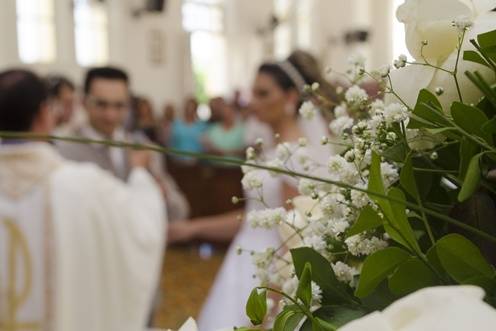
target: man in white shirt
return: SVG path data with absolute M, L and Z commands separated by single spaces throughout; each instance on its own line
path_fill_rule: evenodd
M 111 67 L 97 67 L 89 70 L 85 78 L 83 103 L 87 114 L 88 123 L 73 131 L 67 135 L 87 138 L 95 140 L 110 140 L 143 143 L 147 142 L 144 136 L 140 136 L 126 132 L 123 128 L 124 118 L 128 115 L 130 98 L 128 75 L 122 69 Z M 120 148 L 97 145 L 79 145 L 63 142 L 57 142 L 57 147 L 59 151 L 65 158 L 80 162 L 91 162 L 112 173 L 117 177 L 125 181 L 129 178 L 130 171 L 130 165 L 128 161 L 127 151 Z M 187 218 L 189 211 L 189 204 L 170 175 L 165 172 L 162 160 L 160 155 L 154 155 L 150 170 L 161 187 L 167 206 L 168 221 Z
M 50 144 L 42 141 L 34 142 L 3 140 L 0 145 L 0 330 L 11 331 L 25 330 L 62 331 L 133 331 L 144 330 L 161 267 L 166 221 L 160 189 L 147 170 L 151 156 L 145 151 L 128 151 L 130 171 L 127 185 L 93 164 L 75 163 L 61 158 Z M 44 83 L 33 73 L 22 70 L 10 70 L 0 74 L 0 131 L 29 131 L 36 134 L 47 135 L 53 130 L 53 116 L 46 104 L 47 96 Z

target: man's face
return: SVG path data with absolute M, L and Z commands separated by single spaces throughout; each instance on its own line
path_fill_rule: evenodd
M 84 104 L 88 114 L 89 121 L 93 128 L 102 134 L 110 138 L 116 129 L 122 125 L 126 116 L 129 106 L 129 92 L 126 82 L 119 80 L 99 78 L 92 81 L 89 91 L 85 98 Z

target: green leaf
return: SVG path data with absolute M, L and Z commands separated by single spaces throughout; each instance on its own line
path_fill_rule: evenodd
M 481 137 L 489 143 L 492 144 L 493 142 L 492 135 L 483 132 L 482 127 L 488 122 L 488 118 L 483 111 L 475 107 L 471 106 L 458 102 L 453 102 L 451 109 L 451 114 L 455 123 L 467 132 Z
M 357 220 L 351 228 L 347 232 L 347 237 L 353 236 L 363 232 L 375 229 L 383 224 L 383 220 L 371 206 L 365 206 L 362 210 Z
M 436 244 L 436 250 L 441 264 L 448 274 L 457 282 L 463 284 L 469 280 L 478 277 L 486 277 L 493 278 L 495 275 L 493 267 L 490 265 L 482 255 L 478 247 L 470 241 L 462 236 L 457 234 L 449 234 L 439 240 Z
M 248 299 L 246 307 L 246 313 L 253 325 L 261 325 L 263 322 L 267 313 L 267 303 L 266 292 L 267 291 L 263 290 L 259 293 L 257 289 L 253 289 Z
M 402 263 L 389 279 L 389 287 L 392 292 L 397 295 L 402 296 L 412 293 L 422 288 L 438 285 L 436 276 L 421 260 L 416 257 L 413 257 Z
M 412 157 L 408 156 L 400 173 L 400 183 L 403 189 L 413 198 L 418 201 L 420 198 L 415 179 L 415 177 L 411 158 Z
M 439 275 L 441 275 L 445 274 L 445 271 L 439 259 L 439 257 L 437 253 L 436 247 L 434 244 L 428 251 L 426 255 L 427 259 L 430 264 L 436 271 Z
M 354 294 L 361 299 L 372 293 L 379 283 L 395 271 L 400 264 L 410 258 L 409 252 L 397 247 L 390 247 L 379 251 L 367 257 L 363 265 L 357 288 Z
M 403 141 L 401 142 L 396 144 L 388 148 L 383 152 L 382 156 L 387 159 L 393 161 L 398 162 L 402 162 L 405 158 L 407 156 L 409 149 L 407 145 Z
M 356 307 L 338 306 L 323 306 L 313 313 L 314 316 L 331 324 L 338 328 L 343 326 L 350 322 L 363 316 L 367 314 L 365 310 Z
M 303 271 L 299 278 L 299 284 L 296 292 L 296 296 L 300 299 L 301 299 L 305 306 L 310 307 L 312 300 L 312 295 L 311 282 L 312 278 L 311 265 L 310 263 L 306 263 Z
M 477 36 L 477 40 L 481 48 L 489 48 L 493 46 L 496 46 L 496 30 L 494 30 L 492 31 L 480 34 Z
M 308 247 L 303 247 L 291 250 L 292 259 L 297 277 L 301 277 L 306 263 L 310 263 L 312 272 L 311 274 L 312 279 L 321 289 L 323 293 L 322 304 L 338 304 L 356 302 L 355 298 L 350 293 L 349 295 L 350 288 L 342 282 L 338 281 L 330 264 L 327 259 L 326 259 L 314 250 Z
M 444 127 L 449 126 L 449 123 L 444 116 L 440 102 L 434 94 L 426 89 L 422 89 L 419 94 L 416 104 L 413 111 L 413 115 L 408 125 L 408 128 L 435 128 L 440 126 Z M 417 116 L 419 120 L 416 119 Z
M 460 150 L 459 154 L 460 158 L 459 171 L 459 176 L 463 178 L 464 178 L 471 160 L 475 154 L 476 155 L 479 151 L 479 147 L 476 144 L 464 137 L 461 141 L 460 146 Z
M 421 252 L 415 235 L 406 215 L 406 201 L 404 193 L 399 189 L 393 186 L 388 193 L 388 197 L 395 200 L 402 201 L 401 203 L 393 201 L 390 202 L 391 209 L 393 213 L 392 217 L 388 217 L 388 221 L 390 224 L 385 223 L 385 228 L 387 232 L 394 240 L 416 252 Z
M 468 50 L 464 52 L 463 57 L 464 60 L 476 63 L 483 65 L 487 67 L 491 67 L 490 66 L 484 59 L 480 54 L 475 51 L 471 50 Z
M 487 122 L 482 126 L 482 130 L 483 132 L 491 135 L 496 134 L 496 117 L 493 117 L 492 119 Z
M 476 191 L 478 189 L 481 178 L 480 160 L 484 153 L 479 153 L 472 158 L 470 162 L 460 191 L 458 195 L 458 201 L 462 202 L 466 200 L 472 196 Z
M 296 311 L 292 309 L 284 309 L 277 317 L 274 323 L 273 331 L 294 331 L 301 321 L 305 316 L 303 313 Z

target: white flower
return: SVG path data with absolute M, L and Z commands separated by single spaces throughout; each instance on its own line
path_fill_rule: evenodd
M 467 50 L 474 50 L 469 39 L 476 39 L 478 34 L 496 29 L 496 12 L 489 12 L 496 6 L 493 0 L 407 0 L 397 11 L 397 18 L 406 25 L 406 41 L 409 51 L 416 61 L 424 63 L 424 57 L 432 64 L 450 71 L 454 69 L 457 57 L 458 38 L 460 33 L 458 29 L 452 26 L 453 20 L 462 15 L 474 22 L 472 28 L 466 31 L 461 53 Z M 418 93 L 423 87 L 433 92 L 438 87 L 442 87 L 445 91 L 439 98 L 445 112 L 449 111 L 452 102 L 458 100 L 458 94 L 453 76 L 449 73 L 426 66 L 418 65 L 409 65 L 403 69 L 394 71 L 390 74 L 394 91 L 412 108 L 417 101 Z M 459 63 L 457 76 L 465 103 L 475 103 L 482 95 L 475 85 L 464 75 L 466 71 L 479 71 L 490 85 L 496 81 L 490 69 L 479 64 L 461 60 Z M 428 40 L 427 45 L 422 45 L 422 40 Z M 388 100 L 395 100 L 389 94 Z
M 307 120 L 312 120 L 315 116 L 317 111 L 314 105 L 311 101 L 307 101 L 303 103 L 299 110 L 299 113 L 302 117 L 303 118 Z
M 258 170 L 254 170 L 246 173 L 245 174 L 241 182 L 244 189 L 248 190 L 252 190 L 261 188 L 263 185 L 262 172 Z
M 399 122 L 407 120 L 409 117 L 408 109 L 404 106 L 398 103 L 393 103 L 385 107 L 384 112 L 384 116 L 386 123 L 390 124 Z
M 458 32 L 463 32 L 469 28 L 473 26 L 473 23 L 469 17 L 465 15 L 459 15 L 453 22 L 453 26 L 454 26 L 460 31 Z
M 407 56 L 402 54 L 403 55 L 400 55 L 398 59 L 394 61 L 394 67 L 398 69 L 402 68 L 406 66 L 407 62 L 408 61 Z
M 301 178 L 298 183 L 298 189 L 299 193 L 305 196 L 311 196 L 315 191 L 317 187 L 317 185 L 315 181 L 309 179 L 303 178 Z
M 367 194 L 361 191 L 353 190 L 351 190 L 351 201 L 353 205 L 354 206 L 359 209 L 360 209 L 368 205 L 370 201 Z M 362 185 L 357 185 L 359 188 L 366 188 L 364 184 L 363 187 L 360 186 Z
M 320 287 L 316 283 L 312 281 L 311 283 L 312 299 L 312 304 L 311 304 L 313 307 L 318 306 L 320 306 L 322 298 L 322 291 Z
M 385 65 L 378 69 L 378 72 L 382 78 L 384 78 L 388 76 L 390 72 L 391 68 L 389 65 Z
M 320 206 L 324 216 L 333 219 L 337 219 L 344 218 L 350 211 L 344 202 L 345 200 L 344 195 L 336 193 L 334 194 L 330 194 L 324 197 L 320 202 Z
M 256 152 L 254 148 L 250 146 L 246 150 L 246 159 L 249 160 L 254 160 L 256 157 Z
M 328 165 L 331 180 L 338 181 L 342 181 L 348 184 L 354 184 L 358 179 L 358 173 L 354 165 L 346 161 L 342 156 L 338 155 L 334 155 L 329 158 Z
M 371 330 L 390 331 L 408 330 L 413 331 L 438 331 L 442 330 L 457 331 L 475 330 L 480 331 L 493 331 L 496 324 L 496 310 L 484 301 L 485 294 L 483 289 L 473 286 L 442 286 L 425 288 L 398 300 L 381 312 L 374 312 L 357 320 L 352 321 L 338 330 L 343 331 L 367 331 Z
M 392 185 L 394 183 L 399 179 L 398 169 L 391 164 L 386 162 L 382 162 L 381 165 L 381 172 L 384 182 L 385 186 L 388 187 Z
M 354 122 L 353 119 L 345 115 L 337 118 L 332 121 L 329 126 L 330 129 L 333 134 L 339 137 L 340 136 L 344 133 L 344 131 L 352 127 Z
M 362 67 L 362 69 L 365 65 L 366 58 L 361 54 L 352 54 L 348 59 L 348 63 L 352 66 L 358 67 Z
M 335 106 L 334 113 L 335 117 L 340 118 L 338 117 L 348 116 L 348 113 L 347 108 L 345 103 L 341 104 L 336 107 Z
M 326 243 L 321 236 L 316 235 L 312 235 L 304 238 L 304 244 L 309 247 L 310 247 L 319 252 L 324 252 L 327 246 L 327 244 Z
M 298 139 L 298 145 L 301 147 L 305 147 L 308 143 L 308 142 L 307 138 L 302 137 Z
M 314 82 L 311 86 L 311 88 L 313 91 L 317 91 L 320 87 L 320 84 L 318 82 Z
M 385 248 L 388 246 L 387 242 L 379 238 L 375 237 L 367 238 L 362 235 L 357 235 L 349 237 L 345 240 L 345 244 L 346 244 L 350 253 L 355 256 L 366 256 L 371 254 L 377 251 Z
M 360 105 L 367 101 L 368 100 L 368 96 L 367 92 L 358 86 L 354 85 L 348 89 L 345 94 L 345 98 L 347 102 L 353 105 Z
M 333 270 L 335 274 L 337 279 L 342 282 L 350 284 L 353 283 L 355 274 L 356 275 L 358 275 L 358 270 L 340 261 L 339 261 L 334 264 L 331 264 Z
M 270 229 L 282 223 L 286 216 L 286 212 L 284 208 L 278 208 L 274 209 L 255 210 L 248 213 L 247 217 L 247 221 L 252 228 L 259 228 Z
M 262 269 L 266 269 L 271 263 L 275 253 L 275 251 L 273 248 L 269 248 L 262 252 L 254 252 L 252 256 L 252 261 L 254 265 L 258 268 Z

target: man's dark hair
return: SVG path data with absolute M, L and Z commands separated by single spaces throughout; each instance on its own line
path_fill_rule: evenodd
M 75 86 L 73 82 L 66 77 L 65 77 L 61 75 L 50 75 L 45 78 L 45 79 L 47 86 L 49 97 L 52 98 L 60 96 L 60 95 L 62 88 L 66 87 L 73 91 L 75 90 Z
M 32 72 L 20 69 L 11 70 L 0 72 L 0 130 L 5 131 L 30 131 L 34 120 L 40 111 L 42 105 L 47 99 L 47 90 L 46 85 L 42 79 Z
M 124 70 L 118 68 L 112 67 L 96 67 L 98 68 L 93 68 L 88 71 L 86 75 L 84 86 L 84 93 L 87 94 L 89 93 L 91 86 L 94 80 L 98 79 L 117 80 L 125 82 L 127 85 L 129 82 L 129 78 L 127 74 Z

